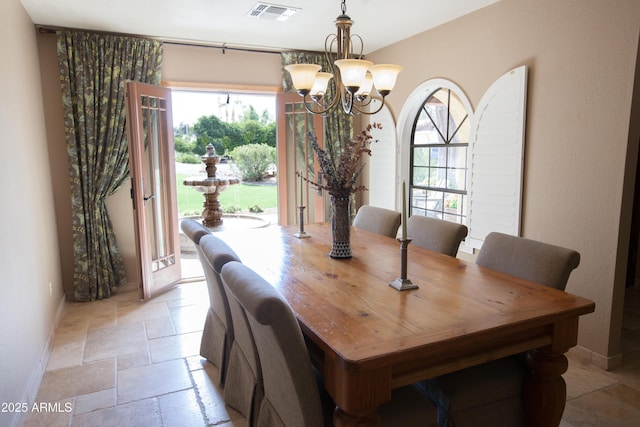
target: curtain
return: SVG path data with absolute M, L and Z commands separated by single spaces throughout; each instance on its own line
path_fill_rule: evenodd
M 126 118 L 124 84 L 127 79 L 153 84 L 159 84 L 162 58 L 162 44 L 157 41 L 127 37 L 71 31 L 62 31 L 57 33 L 57 48 L 60 73 L 72 203 L 73 241 L 73 265 L 74 297 L 76 301 L 90 301 L 109 297 L 114 289 L 125 282 L 124 266 L 104 200 L 119 189 L 129 176 L 128 149 L 125 127 Z

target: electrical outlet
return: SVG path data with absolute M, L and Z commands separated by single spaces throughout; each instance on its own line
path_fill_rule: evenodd
M 53 292 L 52 284 L 50 280 L 49 285 L 50 296 L 52 296 Z

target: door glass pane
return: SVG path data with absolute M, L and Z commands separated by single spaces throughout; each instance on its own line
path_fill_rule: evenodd
M 166 133 L 166 110 L 162 105 L 166 106 L 166 101 L 153 97 L 143 97 L 143 120 L 145 144 L 146 167 L 147 175 L 145 181 L 144 195 L 148 210 L 146 208 L 151 248 L 152 272 L 171 266 L 175 263 L 175 245 L 172 239 L 170 219 L 165 212 L 171 212 L 171 208 L 167 205 L 169 198 L 167 192 L 169 188 L 169 180 L 167 168 Z

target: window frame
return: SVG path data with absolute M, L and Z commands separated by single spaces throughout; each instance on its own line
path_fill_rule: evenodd
M 439 219 L 451 221 L 450 217 L 455 217 L 458 223 L 466 225 L 467 221 L 466 208 L 468 174 L 469 170 L 468 157 L 471 121 L 473 113 L 456 92 L 449 87 L 440 86 L 434 88 L 424 99 L 415 115 L 413 122 L 409 147 L 409 214 L 416 214 L 430 217 L 429 212 L 434 212 Z M 444 186 L 434 186 L 430 182 L 425 185 L 421 185 L 414 182 L 416 169 L 415 160 L 416 148 L 426 148 L 429 152 L 428 156 L 429 160 L 427 165 L 422 166 L 430 173 L 434 170 L 444 170 L 445 181 Z M 446 129 L 440 129 L 438 125 L 428 110 L 427 103 L 441 91 L 445 91 L 447 95 L 446 110 Z M 413 189 L 424 190 L 426 195 L 429 192 L 442 193 L 442 203 L 439 209 L 429 209 L 426 202 L 423 209 L 413 205 Z M 416 143 L 416 129 L 424 112 L 437 132 L 439 142 Z M 465 115 L 453 130 L 449 127 L 453 116 L 451 112 L 452 93 L 465 110 Z M 447 213 L 445 203 L 448 194 L 463 196 L 461 201 L 462 205 L 458 211 Z M 464 148 L 463 167 L 450 166 L 450 148 Z M 449 181 L 450 171 L 459 171 L 464 169 L 463 189 L 449 187 Z M 431 155 L 434 148 L 445 148 L 445 165 L 432 166 Z M 452 142 L 464 125 L 468 127 L 467 142 Z
M 468 98 L 463 90 L 456 84 L 448 79 L 440 78 L 428 79 L 422 83 L 408 96 L 397 120 L 397 127 L 398 141 L 402 144 L 399 155 L 397 159 L 397 169 L 400 173 L 400 180 L 410 182 L 411 164 L 412 136 L 414 127 L 414 123 L 424 103 L 436 90 L 443 89 L 448 89 L 456 95 L 464 107 L 467 112 L 467 121 L 473 123 L 474 110 Z M 463 241 L 458 249 L 461 252 L 473 253 L 473 248 Z M 471 172 L 470 165 L 467 159 L 466 187 L 468 188 L 469 177 Z M 464 208 L 465 225 L 469 222 L 468 202 Z M 397 206 L 401 206 L 401 200 L 397 199 Z M 471 141 L 469 141 L 468 152 L 471 148 Z

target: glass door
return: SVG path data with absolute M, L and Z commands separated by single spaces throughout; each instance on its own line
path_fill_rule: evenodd
M 180 261 L 180 248 L 176 196 L 173 131 L 171 108 L 171 89 L 135 82 L 127 82 L 127 120 L 129 136 L 129 151 L 136 240 L 141 282 L 140 295 L 141 299 L 149 299 L 179 282 L 181 278 Z
M 298 177 L 298 172 L 308 179 L 318 181 L 320 170 L 315 154 L 308 136 L 309 131 L 315 134 L 321 147 L 323 146 L 324 136 L 323 120 L 321 116 L 309 114 L 305 110 L 299 95 L 280 93 L 277 98 L 278 140 L 277 144 L 278 162 L 278 184 L 279 224 L 299 224 L 299 214 L 298 207 L 301 203 L 306 207 L 304 211 L 304 223 L 324 222 L 325 218 L 325 192 L 318 191 Z

